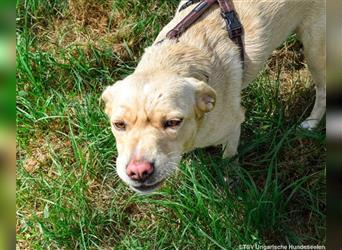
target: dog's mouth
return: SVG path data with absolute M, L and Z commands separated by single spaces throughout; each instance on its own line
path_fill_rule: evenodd
M 143 184 L 138 186 L 131 186 L 133 189 L 142 193 L 148 193 L 153 191 L 161 186 L 164 181 L 164 179 L 156 183 L 151 185 L 147 185 Z

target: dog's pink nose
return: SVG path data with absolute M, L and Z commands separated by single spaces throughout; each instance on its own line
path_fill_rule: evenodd
M 154 170 L 153 165 L 150 163 L 145 161 L 141 162 L 139 162 L 131 161 L 127 167 L 126 170 L 127 175 L 132 179 L 138 181 L 142 181 L 146 180 L 149 176 L 151 176 Z

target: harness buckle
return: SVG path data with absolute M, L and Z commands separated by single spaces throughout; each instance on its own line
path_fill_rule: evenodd
M 234 39 L 243 35 L 243 28 L 241 23 L 235 11 L 233 10 L 223 13 L 221 13 L 221 15 L 225 21 L 226 22 L 226 26 L 230 39 Z

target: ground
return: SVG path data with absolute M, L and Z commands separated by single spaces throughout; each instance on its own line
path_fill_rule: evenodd
M 17 249 L 24 249 L 206 249 L 237 249 L 242 244 L 325 244 L 326 205 L 325 200 L 325 124 L 321 123 L 317 129 L 312 131 L 300 130 L 298 126 L 310 112 L 314 101 L 314 88 L 301 52 L 301 46 L 292 35 L 273 55 L 260 75 L 243 93 L 243 104 L 246 109 L 246 120 L 243 125 L 238 161 L 221 160 L 221 148 L 210 148 L 198 150 L 184 156 L 178 172 L 155 194 L 143 196 L 132 193 L 116 174 L 114 167 L 116 155 L 115 141 L 111 133 L 107 119 L 99 102 L 99 97 L 104 87 L 131 73 L 138 61 L 145 47 L 151 43 L 161 28 L 172 16 L 178 1 L 96 0 L 87 1 L 83 0 L 55 1 L 30 0 L 17 2 Z

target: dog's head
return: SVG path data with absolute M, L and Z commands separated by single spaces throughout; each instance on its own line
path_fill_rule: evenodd
M 210 111 L 214 108 L 216 95 L 214 90 L 207 84 L 194 78 L 186 78 L 171 74 L 146 75 L 142 74 L 134 74 L 105 89 L 102 95 L 102 99 L 105 104 L 105 112 L 110 120 L 112 131 L 115 137 L 118 151 L 118 157 L 116 162 L 117 172 L 121 179 L 136 191 L 143 193 L 150 192 L 159 187 L 164 180 L 176 169 L 183 153 L 192 149 L 194 141 L 201 119 L 205 113 Z

